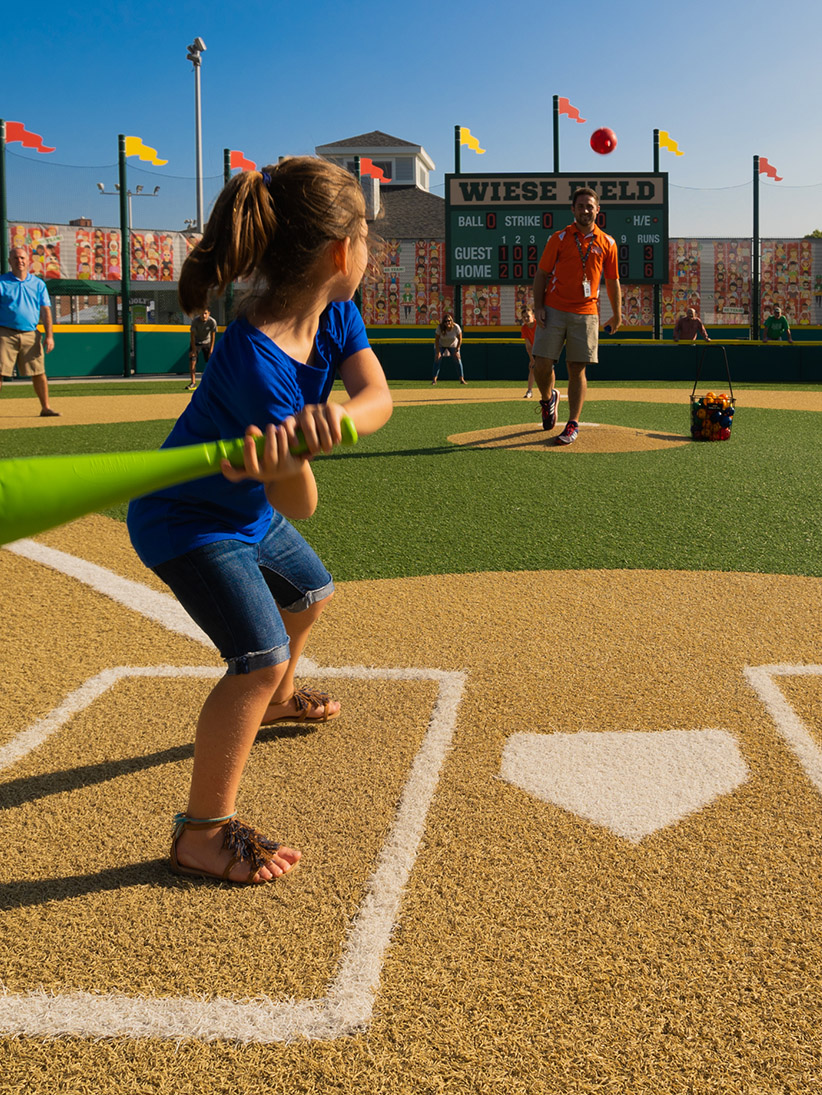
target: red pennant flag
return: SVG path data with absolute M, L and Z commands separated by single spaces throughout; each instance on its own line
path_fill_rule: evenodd
M 583 123 L 587 120 L 580 117 L 579 111 L 576 107 L 572 106 L 567 98 L 559 96 L 558 101 L 559 114 L 564 114 L 568 116 L 579 123 Z
M 27 131 L 22 123 L 10 121 L 6 123 L 6 143 L 21 142 L 25 148 L 33 148 L 40 153 L 50 153 L 56 150 L 52 147 L 44 147 L 41 135 Z
M 386 177 L 383 170 L 374 164 L 370 158 L 366 157 L 360 157 L 360 176 L 367 175 L 390 183 L 392 180 Z
M 774 179 L 776 181 L 782 181 L 782 177 L 778 175 L 775 168 L 768 162 L 767 158 L 760 156 L 759 159 L 759 173 Z
M 238 168 L 244 171 L 249 171 L 256 170 L 256 163 L 246 158 L 242 152 L 238 150 L 230 150 L 230 167 L 232 170 Z

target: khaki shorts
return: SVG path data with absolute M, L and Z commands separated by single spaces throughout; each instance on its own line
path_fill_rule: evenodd
M 0 326 L 0 374 L 6 378 L 11 377 L 16 364 L 19 377 L 29 377 L 45 373 L 45 357 L 42 337 L 39 331 L 22 331 Z
M 566 348 L 566 358 L 568 362 L 591 364 L 598 362 L 599 316 L 563 312 L 546 306 L 546 328 L 536 326 L 533 347 L 533 356 L 549 359 L 555 363 L 559 358 L 564 343 Z

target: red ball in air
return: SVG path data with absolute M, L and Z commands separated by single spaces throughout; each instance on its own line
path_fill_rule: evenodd
M 617 147 L 617 138 L 613 130 L 606 127 L 595 130 L 590 139 L 591 148 L 597 153 L 603 155 L 611 153 Z

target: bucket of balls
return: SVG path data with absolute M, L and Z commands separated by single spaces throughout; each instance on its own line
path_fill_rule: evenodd
M 709 390 L 705 395 L 698 397 L 693 392 L 691 398 L 691 436 L 695 441 L 725 441 L 730 440 L 734 413 L 734 399 L 725 392 L 716 393 Z

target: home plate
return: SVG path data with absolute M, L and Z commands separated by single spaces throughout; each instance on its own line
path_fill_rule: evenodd
M 501 774 L 504 779 L 537 798 L 599 825 L 634 843 L 701 810 L 720 796 L 730 793 L 746 781 L 749 773 L 735 739 L 727 732 L 715 729 L 642 732 L 589 732 L 546 734 L 522 733 L 511 736 L 502 753 Z

